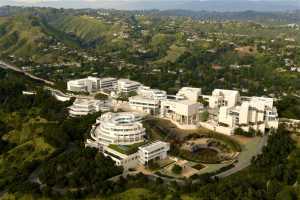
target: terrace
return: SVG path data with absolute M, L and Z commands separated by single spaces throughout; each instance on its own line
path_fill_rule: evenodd
M 140 142 L 142 143 L 138 143 L 130 145 L 120 145 L 110 144 L 108 147 L 122 154 L 129 155 L 137 152 L 139 147 L 144 145 L 148 142 Z

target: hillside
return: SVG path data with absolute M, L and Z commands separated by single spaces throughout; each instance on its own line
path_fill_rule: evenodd
M 79 10 L 67 9 L 3 7 L 0 19 L 0 58 L 43 78 L 48 78 L 63 85 L 67 79 L 75 78 L 89 75 L 127 77 L 151 86 L 167 90 L 171 93 L 180 87 L 191 85 L 202 88 L 206 92 L 210 92 L 214 88 L 234 88 L 245 91 L 248 95 L 254 94 L 280 96 L 286 92 L 295 94 L 299 93 L 299 73 L 290 72 L 291 65 L 300 65 L 299 53 L 300 39 L 299 25 L 292 23 L 298 20 L 298 12 L 284 13 L 259 13 L 250 11 L 238 13 L 199 12 L 171 11 L 129 11 L 86 9 Z M 260 17 L 255 22 L 247 19 L 255 19 L 255 15 Z M 291 60 L 291 64 L 286 66 L 286 59 Z M 242 53 L 247 47 L 251 47 L 247 53 Z M 225 19 L 240 19 L 229 21 Z M 219 66 L 217 70 L 212 66 Z
M 107 179 L 120 173 L 121 169 L 115 166 L 112 160 L 105 158 L 95 150 L 82 148 L 81 144 L 84 139 L 84 135 L 89 131 L 91 125 L 100 114 L 90 115 L 80 119 L 68 118 L 66 109 L 72 102 L 67 102 L 63 103 L 58 101 L 46 91 L 44 90 L 42 84 L 25 77 L 20 74 L 4 70 L 0 68 L 0 146 L 0 199 L 10 199 L 10 194 L 14 194 L 17 199 L 27 194 L 30 195 L 30 191 L 36 196 L 51 195 L 52 188 L 60 188 L 60 191 L 67 191 L 71 188 L 81 188 L 85 185 L 93 185 L 97 183 L 99 187 L 103 188 L 110 187 L 109 183 Z M 37 95 L 23 95 L 22 90 L 36 91 Z M 40 180 L 44 183 L 42 195 L 39 191 Z M 62 185 L 57 183 L 59 182 L 66 182 Z
M 39 53 L 46 45 L 49 40 L 48 40 L 47 36 L 39 26 L 37 21 L 35 19 L 28 16 L 21 16 L 23 15 L 9 18 L 0 18 L 0 49 L 5 52 L 3 53 L 14 54 L 17 56 L 35 55 Z
M 51 24 L 58 29 L 72 36 L 79 38 L 79 39 L 88 43 L 96 42 L 102 39 L 102 38 L 108 30 L 110 27 L 106 25 L 100 20 L 83 15 L 84 16 L 68 16 L 61 18 L 59 18 L 53 22 Z

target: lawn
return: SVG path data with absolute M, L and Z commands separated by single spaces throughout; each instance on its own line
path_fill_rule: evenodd
M 138 143 L 131 145 L 120 145 L 110 144 L 109 147 L 110 148 L 114 150 L 119 152 L 120 153 L 128 155 L 132 154 L 138 151 L 138 148 L 143 145 L 147 143 L 145 142 L 141 142 L 143 143 Z
M 129 189 L 124 192 L 120 193 L 121 194 L 117 194 L 104 198 L 105 197 L 93 198 L 89 198 L 85 200 L 88 200 L 125 200 L 133 200 L 150 199 L 159 199 L 159 195 L 147 189 L 141 188 L 131 188 L 133 189 Z

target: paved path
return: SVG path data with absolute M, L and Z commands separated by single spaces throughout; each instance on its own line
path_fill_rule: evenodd
M 261 138 L 255 138 L 255 141 L 251 142 L 248 144 L 246 144 L 243 150 L 238 157 L 238 161 L 233 168 L 230 169 L 217 175 L 215 175 L 219 178 L 223 178 L 233 174 L 251 165 L 251 161 L 253 157 L 258 155 L 262 153 L 262 150 L 265 145 L 267 145 L 268 136 L 266 135 Z
M 38 77 L 29 73 L 24 71 L 21 69 L 9 64 L 2 61 L 0 61 L 0 68 L 13 70 L 13 71 L 17 72 L 22 73 L 27 76 L 35 80 L 41 81 L 45 83 L 50 85 L 54 85 L 55 83 L 51 81 Z

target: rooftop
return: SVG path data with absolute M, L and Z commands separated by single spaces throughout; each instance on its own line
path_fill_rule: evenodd
M 137 152 L 139 148 L 140 147 L 146 144 L 145 142 L 141 142 L 143 143 L 138 143 L 131 145 L 120 145 L 110 144 L 108 147 L 122 154 L 129 155 Z
M 200 104 L 198 102 L 194 102 L 187 100 L 182 100 L 172 99 L 168 99 L 166 100 L 162 100 L 165 102 L 170 102 L 178 104 L 186 105 L 187 106 L 191 106 L 196 104 Z
M 151 103 L 153 103 L 155 101 L 157 104 L 159 101 L 154 99 L 145 97 L 140 95 L 136 95 L 136 96 L 129 97 L 129 100 L 136 100 L 145 101 Z
M 149 143 L 139 147 L 139 149 L 144 151 L 151 152 L 161 147 L 168 145 L 168 143 L 161 141 L 155 141 L 151 143 Z

